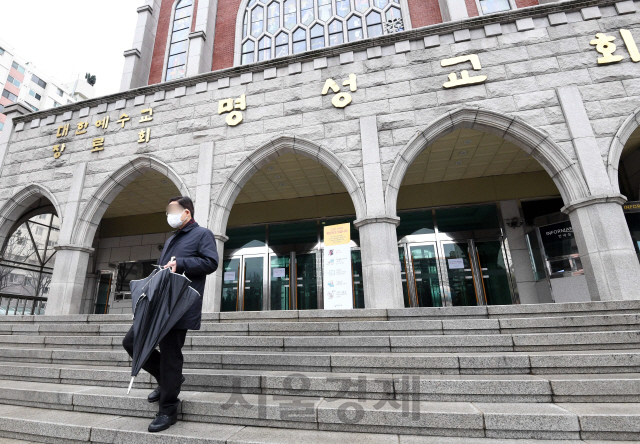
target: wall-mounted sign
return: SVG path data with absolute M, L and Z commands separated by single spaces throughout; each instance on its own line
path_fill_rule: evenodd
M 455 259 L 448 259 L 448 263 L 449 269 L 464 269 L 464 262 L 462 258 L 457 258 Z
M 626 202 L 623 206 L 623 211 L 626 213 L 635 213 L 640 212 L 640 201 L 632 201 L 630 202 Z
M 227 281 L 235 281 L 236 277 L 236 273 L 233 271 L 226 271 L 228 272 L 224 272 L 224 280 Z
M 353 294 L 351 260 L 350 233 L 350 223 L 336 225 L 324 227 L 324 249 L 323 253 L 324 269 L 324 309 L 353 309 Z
M 276 278 L 285 278 L 285 268 L 273 268 L 273 277 Z

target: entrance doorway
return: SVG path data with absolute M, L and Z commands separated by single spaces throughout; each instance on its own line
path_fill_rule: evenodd
M 438 209 L 400 214 L 401 222 L 398 228 L 399 248 L 405 307 L 423 307 L 501 305 L 513 304 L 514 282 L 496 205 Z

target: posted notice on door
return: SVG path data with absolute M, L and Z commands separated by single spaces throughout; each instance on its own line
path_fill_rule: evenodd
M 342 224 L 324 227 L 324 250 L 323 254 L 324 272 L 324 309 L 353 309 L 353 294 L 351 260 L 350 233 L 350 223 Z

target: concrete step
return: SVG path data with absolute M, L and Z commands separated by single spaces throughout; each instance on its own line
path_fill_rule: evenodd
M 189 336 L 207 335 L 260 336 L 367 336 L 458 335 L 510 334 L 638 330 L 640 323 L 640 313 L 608 314 L 592 315 L 487 319 L 403 320 L 371 320 L 364 318 L 357 321 L 333 321 L 317 322 L 284 320 L 280 322 L 222 322 L 218 320 L 202 320 L 201 330 L 189 331 Z M 36 322 L 16 321 L 22 316 L 1 316 L 0 321 L 0 335 L 63 335 L 67 336 L 108 335 L 125 334 L 131 326 L 131 318 L 121 319 L 116 322 L 66 322 L 63 317 L 43 316 L 36 318 Z
M 491 319 L 541 317 L 563 317 L 625 314 L 636 315 L 640 313 L 640 300 L 620 301 L 550 304 L 513 305 L 469 307 L 443 307 L 388 309 L 324 310 L 305 310 L 271 311 L 203 313 L 202 322 L 230 323 L 241 322 L 336 322 L 433 320 L 454 319 Z M 25 315 L 0 316 L 0 323 L 57 323 L 131 323 L 132 314 L 84 315 L 43 316 Z
M 240 351 L 184 351 L 184 368 L 228 369 L 249 370 L 259 369 L 284 371 L 321 372 L 428 374 L 543 374 L 640 373 L 640 350 L 634 349 L 614 352 L 604 350 L 574 351 L 519 352 L 453 353 L 394 353 L 318 352 L 310 353 L 294 352 Z M 40 363 L 123 366 L 130 366 L 130 358 L 124 350 L 86 350 L 71 348 L 59 349 L 0 347 L 0 361 L 10 361 Z
M 472 437 L 536 439 L 605 439 L 640 440 L 640 404 L 628 403 L 607 404 L 597 403 L 556 404 L 550 403 L 487 403 L 374 400 L 224 393 L 184 392 L 180 394 L 179 418 L 194 423 L 220 424 L 350 432 Z M 134 389 L 129 396 L 124 389 L 23 382 L 17 383 L 11 388 L 3 387 L 1 400 L 8 404 L 0 407 L 0 431 L 17 431 L 17 422 L 31 423 L 31 435 L 46 423 L 50 437 L 70 432 L 69 427 L 51 425 L 53 421 L 66 423 L 81 412 L 98 415 L 84 418 L 88 421 L 73 425 L 87 427 L 93 422 L 108 426 L 117 417 L 139 417 L 152 419 L 158 407 L 146 401 L 148 390 Z M 30 409 L 46 409 L 36 412 L 15 408 L 24 403 Z M 67 434 L 65 438 L 78 440 L 73 435 Z M 105 415 L 113 415 L 108 421 Z
M 278 336 L 207 336 L 203 335 L 186 337 L 183 350 L 204 351 L 245 351 L 300 352 L 333 352 L 402 353 L 481 352 L 521 351 L 578 350 L 614 350 L 640 348 L 640 331 L 628 331 L 584 332 L 579 335 L 571 333 L 500 334 L 480 335 L 424 335 L 402 336 Z M 37 348 L 69 348 L 121 350 L 123 335 L 105 336 L 41 335 L 0 335 L 0 344 L 6 347 Z
M 640 373 L 608 374 L 526 375 L 460 375 L 374 374 L 306 372 L 294 373 L 260 370 L 185 369 L 183 389 L 191 391 L 248 393 L 257 394 L 312 396 L 373 399 L 408 399 L 412 394 L 423 401 L 514 402 L 640 402 Z M 12 381 L 22 381 L 102 387 L 127 387 L 130 380 L 130 368 L 122 367 L 11 363 L 0 363 L 0 387 L 12 387 Z M 156 387 L 156 380 L 143 370 L 135 379 L 134 388 L 150 390 Z

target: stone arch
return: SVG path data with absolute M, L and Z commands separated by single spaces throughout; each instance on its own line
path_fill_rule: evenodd
M 355 208 L 357 219 L 364 218 L 366 211 L 366 207 L 364 193 L 353 172 L 330 151 L 312 142 L 293 136 L 284 135 L 271 140 L 248 155 L 230 174 L 221 188 L 217 201 L 213 205 L 210 213 L 209 228 L 217 235 L 224 235 L 229 215 L 236 198 L 247 181 L 262 167 L 283 154 L 292 153 L 311 158 L 327 168 L 338 177 L 349 193 Z
M 551 138 L 548 134 L 529 125 L 521 119 L 486 109 L 470 107 L 464 107 L 446 113 L 428 125 L 426 129 L 416 134 L 412 139 L 399 153 L 390 173 L 385 192 L 385 202 L 388 215 L 395 215 L 398 193 L 406 172 L 417 156 L 428 146 L 441 137 L 461 128 L 475 129 L 501 137 L 517 146 L 537 160 L 553 180 L 566 204 L 587 196 L 588 189 L 577 162 L 569 157 Z
M 58 202 L 53 193 L 44 186 L 34 183 L 30 183 L 22 188 L 11 197 L 0 209 L 0 248 L 4 247 L 5 240 L 11 235 L 12 231 L 28 209 L 41 198 L 47 199 L 58 217 L 62 223 L 62 213 Z M 31 216 L 39 214 L 34 212 Z
M 96 230 L 104 214 L 111 203 L 120 192 L 130 183 L 145 172 L 151 170 L 156 171 L 164 175 L 175 184 L 183 196 L 190 196 L 187 186 L 173 169 L 163 162 L 151 156 L 141 156 L 128 161 L 112 174 L 97 188 L 80 214 L 73 231 L 72 238 L 72 244 L 88 248 L 91 247 Z
M 614 193 L 619 193 L 620 191 L 618 176 L 619 165 L 621 158 L 622 152 L 625 146 L 633 132 L 640 127 L 640 107 L 634 110 L 634 111 L 621 125 L 610 144 L 607 161 L 607 171 Z

